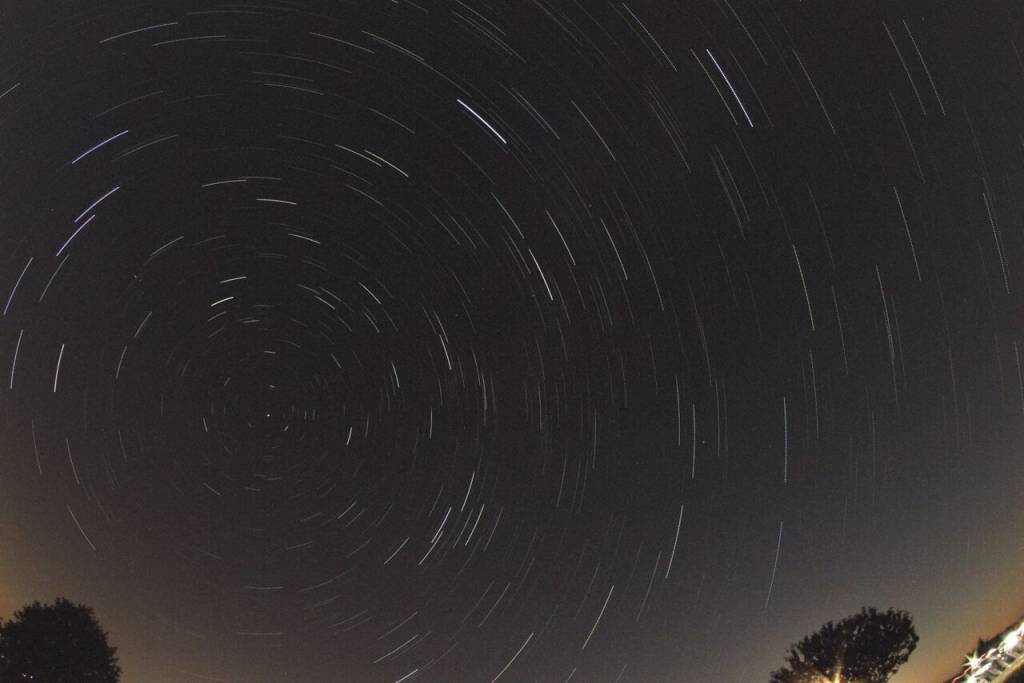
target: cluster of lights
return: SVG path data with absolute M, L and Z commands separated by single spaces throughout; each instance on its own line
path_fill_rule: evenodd
M 982 683 L 991 679 L 985 676 L 995 666 L 1001 664 L 1005 667 L 1010 664 L 1023 653 L 1018 649 L 1024 642 L 1024 622 L 1021 622 L 1017 627 L 1009 631 L 1003 638 L 998 646 L 992 648 L 982 656 L 977 653 L 968 656 L 964 670 L 961 675 L 954 679 L 954 683 Z

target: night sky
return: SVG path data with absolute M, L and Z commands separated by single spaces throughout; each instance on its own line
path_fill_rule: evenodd
M 29 601 L 66 596 L 93 606 L 120 653 L 126 681 L 591 682 L 765 681 L 792 641 L 865 605 L 909 609 L 922 641 L 896 682 L 937 680 L 953 672 L 978 637 L 996 632 L 1024 613 L 1021 492 L 1024 466 L 1024 11 L 1013 2 L 889 3 L 747 0 L 590 2 L 581 0 L 127 2 L 5 0 L 0 19 L 0 617 Z

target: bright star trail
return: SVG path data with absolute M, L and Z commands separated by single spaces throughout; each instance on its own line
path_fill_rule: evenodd
M 1019 496 L 1024 477 L 1024 12 L 1009 2 L 900 4 L 636 0 L 613 2 L 447 0 L 109 3 L 13 1 L 0 21 L 0 360 L 6 377 L 0 433 L 0 618 L 27 602 L 65 596 L 93 606 L 120 653 L 126 681 L 583 682 L 766 681 L 793 640 L 869 605 L 910 611 L 922 642 L 895 682 L 942 680 L 974 642 L 1024 614 Z

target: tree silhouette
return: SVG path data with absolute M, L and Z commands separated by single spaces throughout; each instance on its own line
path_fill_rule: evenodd
M 903 611 L 890 609 L 882 614 L 873 608 L 864 608 L 858 613 L 836 623 L 828 622 L 817 631 L 789 647 L 786 656 L 786 666 L 774 672 L 770 683 L 885 683 L 909 658 L 919 640 L 909 615 Z
M 121 671 L 116 654 L 116 649 L 108 644 L 106 632 L 100 627 L 91 608 L 80 604 L 75 604 L 64 598 L 58 598 L 53 605 L 43 605 L 37 601 L 16 612 L 11 620 L 0 624 L 0 681 L 32 681 L 36 683 L 119 683 Z

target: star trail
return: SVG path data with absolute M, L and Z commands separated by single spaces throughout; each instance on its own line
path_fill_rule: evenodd
M 12 1 L 0 21 L 0 364 L 7 378 L 0 425 L 0 617 L 28 601 L 64 595 L 93 605 L 121 656 L 126 681 L 637 682 L 767 680 L 790 642 L 867 604 L 910 610 L 922 643 L 895 681 L 941 680 L 980 634 L 1002 628 L 1023 613 L 1021 511 L 1013 502 L 1024 479 L 1024 298 L 1024 11 L 1007 3 L 902 4 L 633 0 L 622 2 L 448 0 L 105 3 Z

